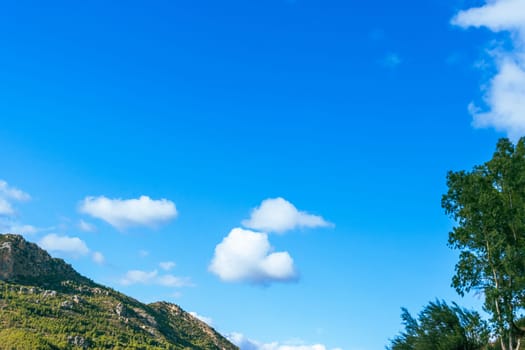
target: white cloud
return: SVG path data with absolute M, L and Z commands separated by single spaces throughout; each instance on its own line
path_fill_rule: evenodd
M 514 29 L 525 30 L 525 2 L 522 0 L 490 0 L 483 6 L 462 11 L 461 11 L 453 18 L 452 23 L 460 26 L 467 27 L 471 26 L 478 27 L 487 27 L 493 31 L 516 30 Z
M 29 235 L 34 234 L 39 231 L 38 230 L 37 228 L 31 225 L 24 224 L 20 225 L 16 224 L 14 224 L 9 227 L 9 232 L 10 232 L 23 235 Z
M 63 253 L 76 257 L 86 255 L 89 253 L 89 249 L 84 241 L 77 237 L 62 236 L 52 233 L 42 238 L 38 243 L 42 248 L 48 251 L 52 252 L 56 252 Z
M 80 220 L 78 226 L 79 229 L 85 232 L 95 232 L 96 230 L 96 226 L 83 220 Z
M 270 232 L 282 233 L 289 230 L 302 227 L 309 228 L 334 226 L 332 224 L 324 220 L 321 216 L 313 215 L 303 211 L 299 211 L 294 205 L 283 198 L 279 197 L 264 200 L 259 207 L 252 210 L 250 218 L 246 220 L 242 221 L 242 225 L 248 228 Z
M 184 287 L 193 286 L 193 284 L 188 277 L 179 277 L 169 274 L 165 274 L 167 275 L 159 275 L 156 281 L 156 284 L 167 287 Z
M 136 284 L 151 284 L 153 280 L 157 277 L 159 271 L 155 270 L 150 272 L 139 270 L 129 270 L 126 274 L 120 281 L 121 284 L 126 286 Z
M 158 285 L 168 287 L 182 287 L 193 286 L 189 278 L 183 277 L 179 277 L 169 274 L 159 275 L 158 270 L 149 271 L 135 270 L 129 270 L 125 275 L 120 281 L 121 284 L 127 286 L 136 284 L 153 285 Z
M 18 201 L 27 201 L 31 199 L 30 195 L 14 187 L 9 186 L 7 182 L 3 180 L 0 180 L 0 196 Z
M 189 314 L 203 322 L 210 326 L 212 326 L 213 322 L 212 318 L 204 316 L 201 315 L 195 312 L 189 312 Z
M 14 222 L 8 219 L 1 219 L 0 217 L 0 232 L 7 232 L 15 234 L 26 235 L 31 235 L 41 230 L 41 229 L 35 227 L 31 225 L 23 224 L 17 223 L 19 222 Z
M 513 46 L 511 50 L 505 51 L 501 49 L 491 51 L 490 54 L 496 65 L 497 72 L 488 84 L 483 97 L 488 110 L 484 111 L 473 103 L 469 104 L 469 110 L 473 117 L 473 126 L 478 127 L 493 127 L 497 130 L 506 132 L 511 139 L 516 140 L 520 137 L 525 135 L 525 88 L 525 0 L 488 0 L 484 6 L 469 9 L 458 13 L 452 20 L 453 24 L 464 28 L 471 27 L 485 27 L 494 32 L 509 32 Z
M 14 187 L 9 186 L 7 182 L 3 180 L 0 180 L 0 216 L 12 216 L 16 213 L 12 205 L 12 201 L 27 201 L 31 199 L 30 195 Z
M 258 341 L 252 340 L 240 333 L 230 333 L 227 337 L 232 343 L 236 345 L 242 350 L 327 350 L 326 346 L 322 344 L 314 344 L 310 345 L 295 341 L 296 342 L 285 342 L 283 343 L 279 342 L 263 343 Z M 343 350 L 339 348 L 335 348 L 331 350 Z
M 269 242 L 266 234 L 246 230 L 239 228 L 235 228 L 216 247 L 214 256 L 209 267 L 209 270 L 220 277 L 223 281 L 234 282 L 248 282 L 264 284 L 276 281 L 289 281 L 296 278 L 296 272 L 294 266 L 293 260 L 288 252 L 274 252 Z
M 150 252 L 146 250 L 139 250 L 139 252 L 138 253 L 141 258 L 145 258 L 145 257 L 149 256 Z
M 7 200 L 0 197 L 0 215 L 10 216 L 14 214 L 14 211 L 11 205 Z
M 166 199 L 154 200 L 147 196 L 141 196 L 137 199 L 111 199 L 104 196 L 98 197 L 86 197 L 82 202 L 80 206 L 80 212 L 84 213 L 103 220 L 107 222 L 111 225 L 119 229 L 135 226 L 146 226 L 153 227 L 177 217 L 177 209 L 173 202 Z
M 105 259 L 104 255 L 100 252 L 94 252 L 92 255 L 92 260 L 96 263 L 100 265 L 100 264 L 104 264 L 105 260 Z
M 169 261 L 165 262 L 163 262 L 159 263 L 159 265 L 163 270 L 168 271 L 172 270 L 176 265 L 175 262 Z

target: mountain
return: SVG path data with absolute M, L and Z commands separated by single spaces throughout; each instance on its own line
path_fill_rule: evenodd
M 175 349 L 238 350 L 238 348 L 208 325 L 183 310 L 177 305 L 165 302 L 145 304 L 112 289 L 100 285 L 81 275 L 61 259 L 53 258 L 44 250 L 15 234 L 0 234 L 0 349 Z

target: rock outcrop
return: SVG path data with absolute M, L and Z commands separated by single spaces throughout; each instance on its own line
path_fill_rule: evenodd
M 44 286 L 55 286 L 66 280 L 70 280 L 78 282 L 87 283 L 91 281 L 77 273 L 72 267 L 61 259 L 53 258 L 44 250 L 33 243 L 28 242 L 21 236 L 13 234 L 0 235 L 0 280 L 21 283 L 36 282 Z

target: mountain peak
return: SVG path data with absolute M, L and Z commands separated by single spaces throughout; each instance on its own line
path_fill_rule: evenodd
M 78 273 L 68 264 L 61 259 L 51 257 L 47 252 L 34 243 L 26 241 L 22 236 L 8 233 L 9 234 L 0 234 L 0 280 L 36 285 L 40 285 L 45 287 L 59 285 L 62 281 L 69 280 L 85 283 L 89 283 L 90 281 Z

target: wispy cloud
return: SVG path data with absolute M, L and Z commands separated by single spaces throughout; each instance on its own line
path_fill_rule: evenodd
M 231 282 L 249 282 L 259 284 L 267 284 L 273 282 L 284 282 L 293 280 L 297 278 L 293 260 L 288 252 L 274 252 L 269 242 L 266 234 L 243 229 L 239 228 L 235 228 L 216 247 L 214 256 L 208 269 L 224 281 Z
M 399 66 L 402 62 L 400 55 L 396 53 L 390 52 L 385 55 L 380 61 L 382 65 L 388 68 L 395 68 Z
M 228 335 L 227 337 L 229 340 L 240 348 L 240 350 L 326 350 L 328 349 L 325 345 L 321 344 L 307 344 L 301 341 L 296 340 L 289 342 L 278 342 L 264 343 L 250 339 L 241 333 L 234 332 Z M 339 348 L 334 348 L 331 350 L 342 350 Z
M 81 230 L 85 232 L 94 232 L 97 230 L 95 225 L 94 225 L 83 220 L 80 220 L 78 224 L 78 228 Z
M 16 222 L 13 222 L 9 220 L 0 220 L 0 231 L 8 232 L 16 234 L 25 235 L 32 235 L 44 229 L 40 229 L 34 226 L 25 224 L 20 224 Z
M 151 271 L 137 270 L 131 270 L 126 273 L 125 276 L 120 279 L 120 284 L 127 286 L 136 284 L 151 285 L 157 285 L 167 287 L 183 287 L 194 286 L 189 277 L 178 277 L 171 274 L 159 274 L 157 269 Z
M 293 204 L 283 198 L 280 197 L 267 199 L 262 202 L 259 207 L 253 209 L 250 218 L 242 221 L 242 225 L 248 228 L 268 232 L 283 233 L 298 228 L 304 228 L 327 227 L 334 225 L 328 222 L 320 216 L 307 213 L 303 211 L 299 211 Z
M 7 182 L 3 180 L 0 180 L 0 196 L 1 196 L 8 199 L 12 199 L 18 201 L 27 201 L 31 199 L 31 196 L 27 193 L 17 188 L 10 186 L 9 186 Z
M 105 259 L 104 255 L 100 252 L 93 252 L 92 257 L 93 262 L 97 263 L 97 264 L 101 265 L 105 263 Z
M 122 229 L 135 226 L 146 226 L 153 227 L 166 222 L 176 217 L 178 213 L 174 202 L 165 199 L 155 200 L 147 196 L 141 196 L 136 199 L 111 199 L 104 196 L 98 197 L 86 197 L 82 202 L 80 206 L 80 212 L 105 221 L 118 229 Z
M 0 216 L 11 216 L 15 215 L 15 211 L 12 204 L 13 201 L 21 202 L 30 200 L 31 199 L 30 195 L 23 191 L 17 188 L 10 186 L 5 180 L 0 180 Z
M 169 261 L 165 262 L 163 262 L 159 263 L 160 268 L 166 271 L 170 271 L 171 270 L 176 266 L 175 262 Z
M 496 73 L 485 86 L 483 99 L 486 106 L 481 107 L 474 103 L 470 103 L 468 108 L 473 118 L 473 126 L 481 128 L 492 127 L 499 131 L 506 132 L 511 139 L 516 140 L 525 134 L 525 78 L 525 0 L 493 0 L 486 2 L 483 6 L 460 11 L 452 20 L 453 24 L 464 28 L 473 27 L 485 27 L 494 32 L 510 32 L 511 50 L 505 50 L 500 48 L 488 50 L 488 53 L 496 67 Z

